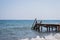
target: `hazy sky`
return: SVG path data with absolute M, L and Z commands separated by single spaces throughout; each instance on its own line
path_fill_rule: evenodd
M 60 21 L 60 0 L 0 0 L 0 19 L 35 19 L 33 18 L 41 19 L 45 19 L 43 20 L 48 19 L 54 19 L 58 20 L 59 19 Z

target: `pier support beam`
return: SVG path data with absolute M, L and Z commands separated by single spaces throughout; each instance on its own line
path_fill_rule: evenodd
M 41 27 L 41 33 L 42 31 L 42 25 Z
M 40 25 L 40 33 L 42 29 Z
M 57 33 L 58 31 L 58 25 L 57 27 Z
M 37 25 L 34 27 L 34 31 L 35 30 L 39 32 L 40 31 L 40 27 L 41 26 Z
M 55 31 L 57 32 L 57 26 Z
M 58 32 L 60 32 L 60 26 L 58 26 Z
M 56 28 L 56 33 L 58 30 L 58 25 Z
M 40 27 L 41 26 L 37 25 L 37 31 L 40 32 Z
M 53 31 L 53 26 L 52 28 L 52 33 Z
M 47 28 L 47 33 L 48 31 L 48 26 Z
M 50 25 L 49 27 L 49 33 L 50 31 Z
M 38 30 L 36 28 L 35 26 L 35 30 Z

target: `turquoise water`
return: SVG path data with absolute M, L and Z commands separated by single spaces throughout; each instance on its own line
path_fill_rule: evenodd
M 36 32 L 31 30 L 32 25 L 34 21 L 35 20 L 0 20 L 0 40 L 15 40 L 27 38 L 27 37 L 30 38 L 37 37 L 35 36 L 39 33 L 36 34 Z M 43 22 L 41 23 L 49 23 L 54 24 L 52 23 L 56 24 L 60 24 L 60 20 L 42 20 Z M 34 35 L 34 36 L 33 37 L 33 35 Z

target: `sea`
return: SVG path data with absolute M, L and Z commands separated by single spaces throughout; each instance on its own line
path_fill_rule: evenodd
M 43 32 L 42 33 L 35 31 L 31 29 L 32 25 L 34 22 L 34 20 L 0 20 L 0 40 L 60 40 L 60 32 L 45 32 L 46 30 L 46 28 L 43 28 Z M 42 20 L 42 23 L 53 24 L 60 24 L 60 20 Z M 38 21 L 39 21 L 39 20 L 38 19 Z

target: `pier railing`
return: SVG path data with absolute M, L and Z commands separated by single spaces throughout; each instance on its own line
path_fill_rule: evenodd
M 37 20 L 35 19 L 32 25 L 32 30 L 37 22 Z

